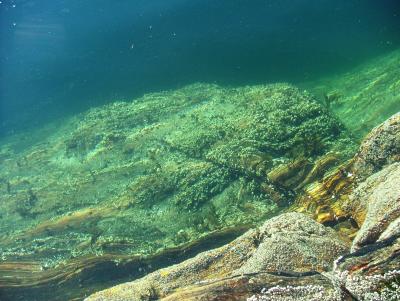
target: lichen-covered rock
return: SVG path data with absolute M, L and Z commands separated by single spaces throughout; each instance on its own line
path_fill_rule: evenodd
M 155 299 L 170 300 L 219 300 L 223 298 L 244 298 L 252 296 L 256 292 L 260 292 L 263 286 L 275 284 L 307 285 L 314 279 L 313 285 L 326 283 L 319 289 L 333 291 L 332 287 L 328 280 L 318 273 L 329 269 L 332 265 L 334 259 L 348 251 L 348 244 L 340 239 L 334 231 L 321 225 L 304 215 L 297 213 L 286 213 L 268 220 L 258 229 L 251 230 L 232 242 L 220 248 L 202 253 L 191 259 L 179 264 L 154 272 L 143 278 L 132 282 L 123 284 L 94 294 L 86 299 L 87 301 L 102 300 L 151 300 Z M 295 276 L 307 276 L 302 280 Z
M 361 145 L 358 153 L 355 159 L 354 166 L 355 171 L 359 180 L 363 180 L 374 173 L 380 170 L 383 166 L 400 161 L 400 113 L 397 113 L 375 128 L 368 134 Z
M 260 241 L 256 251 L 251 254 L 242 267 L 235 271 L 235 274 L 243 274 L 256 273 L 266 271 L 274 271 L 272 272 L 286 271 L 303 272 L 312 270 L 321 272 L 331 269 L 332 259 L 347 251 L 347 246 L 334 230 L 315 222 L 304 214 L 294 213 L 288 213 L 271 219 L 266 222 L 259 230 Z
M 352 249 L 355 250 L 363 246 L 376 242 L 384 232 L 386 230 L 393 233 L 394 230 L 387 229 L 391 223 L 395 223 L 400 216 L 400 163 L 395 163 L 386 167 L 379 172 L 371 176 L 364 182 L 360 184 L 350 197 L 349 205 L 351 208 L 350 210 L 355 213 L 354 216 L 358 217 L 358 221 L 361 226 L 354 240 Z M 384 237 L 388 237 L 388 233 L 385 233 Z
M 399 284 L 400 278 L 400 256 L 399 252 L 400 244 L 400 236 L 397 234 L 387 239 L 376 242 L 361 248 L 356 251 L 339 258 L 335 263 L 332 277 L 337 286 L 344 288 L 352 295 L 353 299 L 369 301 L 394 301 L 399 300 L 400 294 L 400 288 Z
M 31 259 L 31 254 L 49 269 L 72 258 L 91 255 L 115 254 L 128 255 L 139 254 L 150 255 L 163 249 L 172 248 L 195 241 L 209 233 L 229 227 L 254 224 L 279 211 L 293 199 L 294 191 L 301 188 L 316 162 L 327 153 L 336 153 L 338 160 L 346 159 L 355 148 L 355 144 L 339 121 L 333 116 L 309 94 L 287 84 L 264 85 L 229 89 L 214 85 L 197 84 L 174 91 L 150 94 L 130 103 L 119 102 L 91 110 L 66 122 L 62 127 L 54 128 L 51 134 L 21 146 L 22 137 L 12 137 L 5 143 L 0 174 L 0 210 L 2 214 L 0 226 L 5 236 L 0 247 L 4 260 Z M 290 167 L 294 164 L 299 172 L 293 173 Z M 269 178 L 273 169 L 275 176 Z

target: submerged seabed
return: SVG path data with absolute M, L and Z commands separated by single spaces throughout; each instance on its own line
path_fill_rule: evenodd
M 0 223 L 1 235 L 0 292 L 6 300 L 23 300 L 27 294 L 34 300 L 56 295 L 59 300 L 82 296 L 115 283 L 137 278 L 157 268 L 168 265 L 203 249 L 222 244 L 229 239 L 283 211 L 300 210 L 299 199 L 326 176 L 334 174 L 339 166 L 354 155 L 363 136 L 379 123 L 400 110 L 400 51 L 396 51 L 345 74 L 304 85 L 310 93 L 287 84 L 264 85 L 230 88 L 198 83 L 173 91 L 148 94 L 130 103 L 120 102 L 93 109 L 86 113 L 66 120 L 64 124 L 4 138 L 0 150 Z M 338 223 L 318 207 L 311 207 L 306 210 L 314 218 L 352 237 L 356 231 L 345 219 Z

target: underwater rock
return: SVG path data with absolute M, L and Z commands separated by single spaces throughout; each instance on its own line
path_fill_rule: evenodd
M 352 174 L 351 180 L 334 201 L 326 200 L 321 204 L 333 212 L 334 217 L 344 219 L 349 218 L 357 222 L 360 227 L 356 232 L 350 253 L 338 258 L 335 262 L 333 271 L 325 275 L 331 279 L 333 284 L 349 296 L 351 300 L 375 300 L 379 301 L 398 300 L 400 295 L 399 277 L 400 255 L 399 251 L 400 245 L 400 163 L 396 162 L 400 153 L 397 141 L 399 133 L 398 120 L 400 114 L 396 114 L 391 118 L 375 128 L 364 140 L 357 155 L 345 166 Z M 346 173 L 340 172 L 340 167 L 338 172 L 331 175 L 321 182 L 328 183 L 334 178 L 343 174 L 346 179 Z M 330 187 L 325 185 L 320 187 Z
M 234 298 L 241 300 L 251 296 L 255 292 L 260 291 L 266 285 L 307 285 L 311 283 L 332 289 L 332 284 L 319 273 L 330 269 L 334 259 L 348 251 L 349 244 L 339 238 L 334 230 L 327 228 L 304 215 L 299 213 L 286 213 L 266 221 L 260 228 L 250 230 L 232 242 L 220 248 L 201 253 L 195 257 L 181 263 L 152 273 L 136 281 L 119 285 L 92 295 L 84 300 L 90 301 L 107 300 L 215 300 Z
M 242 266 L 233 273 L 236 274 L 243 274 L 256 273 L 268 271 L 276 272 L 285 271 L 299 272 L 316 271 L 321 272 L 330 269 L 333 258 L 345 253 L 348 249 L 348 244 L 338 237 L 337 233 L 332 229 L 315 222 L 310 218 L 303 214 L 297 213 L 286 213 L 270 219 L 265 222 L 259 229 L 259 240 L 257 249 L 253 252 Z
M 299 184 L 305 180 L 307 176 L 310 172 L 312 168 L 312 164 L 307 159 L 303 158 L 299 158 L 292 162 L 286 164 L 282 164 L 271 170 L 267 175 L 268 180 L 278 185 L 288 188 L 292 188 L 298 187 Z
M 361 226 L 352 243 L 351 253 L 337 259 L 334 265 L 333 277 L 338 285 L 345 288 L 355 300 L 375 300 L 379 301 L 398 300 L 400 296 L 400 288 L 399 284 L 400 276 L 400 234 L 399 230 L 400 222 L 400 163 L 394 163 L 387 166 L 380 171 L 370 176 L 356 188 L 350 197 L 347 209 L 352 211 L 354 218 L 358 217 L 358 221 Z
M 387 176 L 376 174 L 364 184 L 363 181 L 389 164 L 399 161 L 400 155 L 400 113 L 397 113 L 371 131 L 362 142 L 360 147 L 353 159 L 338 165 L 325 176 L 319 175 L 318 180 L 306 186 L 303 194 L 300 193 L 291 208 L 295 211 L 309 213 L 315 220 L 344 231 L 352 239 L 360 225 L 364 222 L 368 209 L 368 193 L 379 192 L 376 186 Z M 335 160 L 334 154 L 328 154 L 315 162 L 315 168 L 319 166 L 318 162 L 334 164 Z M 398 192 L 395 188 L 398 184 L 396 178 L 391 178 L 392 184 L 387 189 L 392 194 Z M 378 202 L 386 202 L 391 198 L 390 194 L 381 192 Z M 372 216 L 377 217 L 378 213 L 374 212 Z M 313 170 L 308 176 L 313 175 Z M 396 202 L 390 201 L 392 205 Z
M 364 182 L 360 184 L 350 197 L 348 206 L 351 206 L 351 210 L 357 219 L 358 223 L 362 225 L 353 242 L 352 250 L 356 250 L 363 246 L 376 242 L 387 228 L 400 217 L 400 163 L 395 163 L 388 166 L 379 172 L 372 175 Z
M 260 227 L 249 231 L 231 243 L 220 248 L 202 253 L 191 259 L 177 265 L 157 271 L 141 279 L 114 287 L 94 294 L 85 300 L 149 300 L 153 299 L 166 300 L 277 300 L 281 301 L 304 300 L 325 300 L 329 301 L 356 300 L 376 300 L 380 301 L 397 300 L 399 296 L 400 236 L 399 228 L 400 222 L 400 163 L 394 163 L 384 166 L 383 169 L 371 175 L 362 183 L 354 182 L 355 176 L 347 174 L 355 171 L 352 165 L 358 155 L 322 180 L 321 195 L 335 191 L 339 197 L 333 205 L 341 203 L 338 208 L 332 207 L 332 214 L 337 219 L 336 212 L 343 210 L 343 217 L 354 218 L 361 227 L 358 231 L 349 250 L 350 241 L 338 232 L 315 222 L 304 214 L 296 213 L 286 213 L 269 219 Z M 394 156 L 399 153 L 393 143 L 386 151 Z M 326 203 L 326 214 L 331 207 Z
M 95 270 L 119 258 L 135 260 L 141 256 L 152 256 L 183 248 L 230 229 L 249 228 L 286 208 L 306 183 L 328 172 L 332 165 L 321 163 L 327 154 L 335 154 L 338 164 L 355 152 L 356 144 L 338 119 L 308 93 L 287 84 L 260 85 L 237 88 L 223 88 L 215 85 L 195 84 L 173 91 L 148 94 L 129 103 L 119 102 L 92 109 L 86 113 L 72 118 L 60 126 L 37 133 L 26 133 L 29 137 L 10 137 L 1 153 L 13 154 L 3 158 L 0 176 L 2 180 L 0 199 L 2 239 L 0 250 L 3 263 L 20 263 L 28 268 L 34 265 L 40 284 L 23 281 L 24 273 L 13 273 L 12 277 L 0 268 L 0 288 L 36 289 L 45 290 L 46 283 L 61 282 L 58 288 L 68 291 L 69 279 L 90 279 L 91 274 L 80 266 L 90 258 L 90 269 Z M 132 275 L 121 265 L 111 265 L 111 271 L 125 275 L 125 281 Z M 64 273 L 62 266 L 77 267 L 78 273 Z M 101 281 L 112 281 L 111 273 Z
M 344 288 L 352 296 L 351 300 L 382 301 L 391 301 L 399 300 L 400 292 L 400 287 L 399 283 L 400 277 L 400 256 L 399 252 L 400 244 L 400 236 L 398 233 L 389 238 L 361 247 L 356 251 L 339 258 L 335 261 L 334 268 L 331 276 L 337 286 Z
M 354 163 L 354 170 L 357 174 L 358 181 L 365 179 L 369 176 L 378 171 L 385 165 L 400 161 L 400 113 L 396 113 L 386 121 L 375 128 L 366 136 L 361 145 Z

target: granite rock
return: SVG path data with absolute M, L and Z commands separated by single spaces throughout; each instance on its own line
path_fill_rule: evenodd
M 357 177 L 359 181 L 366 179 L 369 176 L 378 171 L 386 165 L 400 161 L 400 113 L 396 113 L 387 120 L 373 129 L 364 139 L 355 158 L 354 167 Z
M 333 290 L 332 286 L 326 278 L 319 273 L 329 270 L 332 265 L 334 259 L 348 251 L 348 243 L 340 239 L 336 232 L 317 223 L 305 215 L 298 213 L 286 213 L 266 221 L 260 228 L 251 230 L 227 245 L 220 248 L 201 253 L 195 257 L 179 264 L 152 273 L 141 279 L 113 287 L 96 293 L 87 298 L 86 301 L 117 300 L 206 300 L 229 300 L 234 297 L 240 300 L 260 291 L 268 282 L 283 285 L 308 286 L 312 281 L 315 285 L 324 283 L 321 289 Z M 305 276 L 303 280 L 298 277 Z
M 354 239 L 352 249 L 356 250 L 363 246 L 376 242 L 381 236 L 386 237 L 390 235 L 387 233 L 395 231 L 394 226 L 390 226 L 391 222 L 394 225 L 398 224 L 397 220 L 400 216 L 400 163 L 395 163 L 386 167 L 382 170 L 374 174 L 358 186 L 350 197 L 350 205 L 353 212 L 361 212 L 365 214 L 365 219 L 360 221 L 361 227 Z M 387 230 L 389 232 L 383 233 Z

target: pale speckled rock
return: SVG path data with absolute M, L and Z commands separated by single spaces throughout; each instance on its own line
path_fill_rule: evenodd
M 316 222 L 303 214 L 295 213 L 288 213 L 268 220 L 260 229 L 260 235 L 261 241 L 259 246 L 242 267 L 235 271 L 235 274 L 244 274 L 261 272 L 266 271 L 288 271 L 303 272 L 311 270 L 323 271 L 327 270 L 331 267 L 332 259 L 346 252 L 347 248 L 346 244 L 340 239 L 334 230 Z
M 361 145 L 354 164 L 354 169 L 359 180 L 363 180 L 374 173 L 380 170 L 385 165 L 400 161 L 400 112 L 395 114 L 387 120 L 372 130 L 366 137 Z
M 400 300 L 400 287 L 397 282 L 400 277 L 400 255 L 399 251 L 400 245 L 400 236 L 398 235 L 382 241 L 362 247 L 358 250 L 342 257 L 335 261 L 334 269 L 332 273 L 336 286 L 343 287 L 354 297 L 350 300 L 376 301 L 393 301 Z
M 356 250 L 365 245 L 371 244 L 378 240 L 381 235 L 388 228 L 390 224 L 400 217 L 400 163 L 395 163 L 388 166 L 381 171 L 371 176 L 354 191 L 350 198 L 352 205 L 359 210 L 366 211 L 365 220 L 362 225 L 353 242 L 352 250 Z M 385 233 L 386 238 L 389 233 Z
M 383 233 L 382 233 L 377 241 L 383 241 L 395 236 L 400 236 L 400 217 L 397 218 L 397 219 L 390 223 L 390 224 Z
M 334 259 L 348 251 L 348 245 L 338 237 L 334 231 L 319 224 L 303 214 L 297 213 L 286 213 L 266 221 L 263 226 L 256 230 L 251 230 L 229 244 L 217 249 L 201 253 L 195 257 L 184 262 L 152 273 L 141 279 L 131 282 L 122 284 L 94 294 L 87 298 L 86 301 L 116 300 L 169 300 L 216 300 L 231 289 L 234 296 L 241 295 L 242 300 L 253 295 L 255 291 L 259 290 L 273 278 L 276 284 L 294 283 L 288 275 L 309 273 L 321 281 L 325 278 L 317 272 L 327 270 L 331 265 Z M 309 278 L 305 278 L 304 283 L 299 280 L 297 284 L 310 284 Z M 243 285 L 258 283 L 258 278 L 260 283 L 255 287 Z M 182 288 L 188 292 L 183 299 Z M 209 286 L 205 292 L 200 286 Z M 331 284 L 325 286 L 332 290 Z M 241 289 L 238 293 L 238 285 Z

